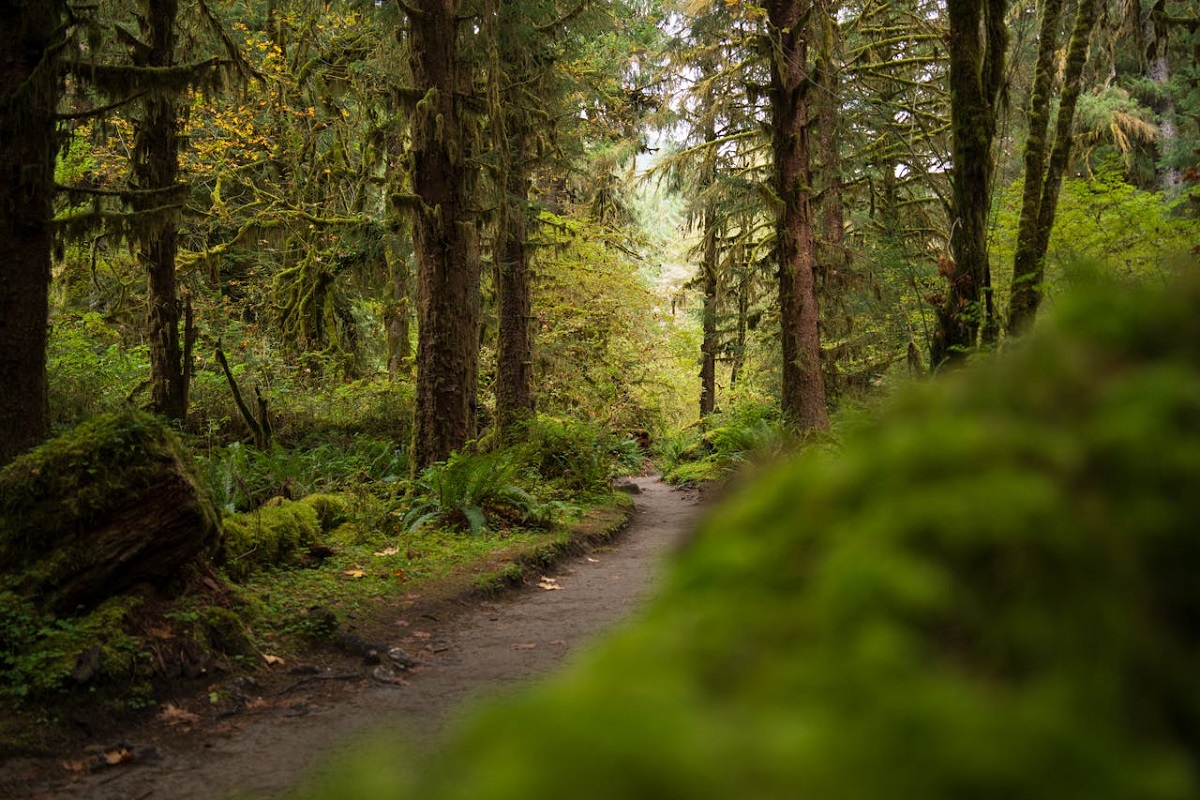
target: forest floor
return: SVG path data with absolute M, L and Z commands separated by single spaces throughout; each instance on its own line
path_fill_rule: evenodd
M 597 635 L 630 615 L 651 593 L 660 563 L 693 529 L 700 513 L 699 493 L 671 488 L 656 477 L 638 477 L 632 521 L 618 537 L 554 565 L 523 587 L 491 599 L 465 595 L 407 609 L 380 607 L 378 617 L 358 626 L 375 641 L 384 636 L 420 662 L 406 671 L 394 671 L 386 654 L 379 665 L 366 663 L 362 657 L 322 655 L 311 663 L 296 663 L 275 671 L 270 679 L 243 681 L 237 704 L 212 704 L 206 696 L 164 707 L 153 722 L 117 735 L 82 752 L 7 766 L 0 792 L 37 800 L 213 800 L 230 796 L 260 798 L 281 797 L 369 734 L 399 736 L 413 748 L 434 747 L 444 725 L 478 699 L 496 695 L 553 670 L 586 649 Z

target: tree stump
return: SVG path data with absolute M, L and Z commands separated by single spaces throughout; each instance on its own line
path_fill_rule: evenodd
M 98 416 L 13 462 L 0 472 L 0 574 L 5 588 L 30 597 L 43 612 L 67 616 L 89 609 L 139 583 L 161 588 L 172 582 L 186 565 L 216 552 L 220 542 L 219 516 L 195 475 L 188 452 L 177 435 L 152 416 L 137 412 Z

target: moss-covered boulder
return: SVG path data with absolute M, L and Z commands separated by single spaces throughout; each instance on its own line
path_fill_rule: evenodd
M 225 545 L 220 561 L 229 577 L 235 580 L 243 580 L 251 574 L 268 568 L 294 566 L 306 555 L 308 548 L 318 542 L 322 532 L 321 517 L 314 506 L 304 502 L 278 499 L 250 512 L 228 516 L 224 519 Z
M 807 798 L 837 800 L 970 798 L 1190 800 L 1200 796 L 1200 379 L 1200 279 L 1161 288 L 1123 287 L 1058 299 L 1055 320 L 999 358 L 905 393 L 876 423 L 849 433 L 839 448 L 818 448 L 755 482 L 710 518 L 645 617 L 565 675 L 475 718 L 431 769 L 370 770 L 356 763 L 309 797 L 532 798 Z
M 0 568 L 6 588 L 32 598 L 43 612 L 65 614 L 91 608 L 141 582 L 161 587 L 175 580 L 184 566 L 217 550 L 220 537 L 219 518 L 208 496 L 198 482 L 188 452 L 177 435 L 154 417 L 137 411 L 99 416 L 23 456 L 0 471 Z

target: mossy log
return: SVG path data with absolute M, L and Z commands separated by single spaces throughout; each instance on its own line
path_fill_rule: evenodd
M 139 583 L 163 588 L 174 581 L 186 565 L 215 553 L 220 543 L 220 523 L 212 503 L 196 479 L 188 453 L 178 437 L 154 417 L 138 412 L 98 416 L 13 462 L 0 473 L 0 567 L 6 587 L 31 598 L 43 612 L 66 615 L 91 608 Z

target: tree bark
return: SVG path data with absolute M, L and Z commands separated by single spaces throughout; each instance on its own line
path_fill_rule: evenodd
M 134 202 L 135 211 L 154 215 L 136 223 L 137 257 L 148 277 L 148 328 L 152 409 L 171 419 L 182 419 L 186 416 L 188 399 L 179 330 L 181 307 L 176 276 L 177 234 L 176 213 L 169 207 L 178 200 L 174 193 L 179 187 L 179 117 L 176 98 L 171 92 L 153 93 L 143 104 L 143 117 L 136 121 L 132 171 L 134 188 L 141 191 Z M 176 54 L 178 0 L 147 0 L 143 18 L 143 41 L 148 47 L 144 54 L 134 53 L 134 63 L 140 67 L 159 68 L 173 66 Z
M 388 311 L 388 370 L 390 378 L 407 377 L 411 375 L 412 361 L 412 349 L 410 331 L 411 268 L 408 259 L 395 244 L 396 237 L 391 236 L 384 254 L 392 284 L 392 303 Z
M 702 318 L 701 367 L 700 373 L 701 385 L 699 411 L 701 418 L 716 411 L 716 362 L 718 349 L 717 310 L 719 299 L 717 252 L 717 223 L 714 209 L 706 209 L 704 216 L 704 239 L 701 268 L 703 298 L 701 312 Z
M 1013 286 L 1009 309 L 1008 330 L 1011 336 L 1023 332 L 1032 322 L 1044 293 L 1045 259 L 1054 222 L 1062 180 L 1069 162 L 1076 105 L 1082 88 L 1082 74 L 1097 14 L 1097 0 L 1079 0 L 1069 43 L 1053 144 L 1047 166 L 1045 152 L 1047 136 L 1050 75 L 1042 79 L 1044 41 L 1039 45 L 1038 74 L 1030 107 L 1031 131 L 1025 159 L 1025 184 L 1014 264 Z M 1035 143 L 1033 129 L 1035 111 L 1040 118 L 1040 140 Z M 1055 37 L 1043 21 L 1043 38 L 1049 35 L 1052 55 Z M 1050 4 L 1057 5 L 1060 0 L 1049 0 L 1046 13 L 1050 14 Z M 1045 70 L 1050 71 L 1048 54 Z
M 46 361 L 48 302 L 53 242 L 51 223 L 56 149 L 55 119 L 60 91 L 60 55 L 65 5 L 61 0 L 0 0 L 0 151 L 0 240 L 5 250 L 0 259 L 0 467 L 43 439 L 48 429 Z
M 815 242 L 811 205 L 811 166 L 807 27 L 813 8 L 806 0 L 772 0 L 768 6 L 769 34 L 771 38 L 771 81 L 772 145 L 775 189 L 780 205 L 777 216 L 776 241 L 783 356 L 781 402 L 784 417 L 802 430 L 827 428 L 829 424 L 820 361 L 819 316 L 815 288 Z
M 1014 262 L 1014 269 L 1009 306 L 1008 329 L 1011 335 L 1024 329 L 1035 313 L 1040 297 L 1040 264 L 1044 253 L 1036 252 L 1037 228 L 1043 189 L 1051 100 L 1055 72 L 1053 58 L 1058 43 L 1058 31 L 1062 9 L 1062 0 L 1044 0 L 1033 86 L 1029 100 L 1028 115 L 1029 128 L 1024 152 L 1024 183 Z
M 511 141 L 515 142 L 513 158 L 508 167 L 500 230 L 500 241 L 495 266 L 495 281 L 498 305 L 498 341 L 496 387 L 496 421 L 501 439 L 506 438 L 516 425 L 532 416 L 534 409 L 532 389 L 531 302 L 528 258 L 526 245 L 530 187 L 531 183 L 525 164 L 528 147 L 524 120 L 509 117 L 508 133 Z
M 699 414 L 703 418 L 716 410 L 716 362 L 719 343 L 717 327 L 719 298 L 718 261 L 718 242 L 720 219 L 711 195 L 716 182 L 717 162 L 715 104 L 711 88 L 716 69 L 711 58 L 703 58 L 701 64 L 701 76 L 707 89 L 702 99 L 704 135 L 706 145 L 699 177 L 698 193 L 703 200 L 702 223 L 703 242 L 700 263 L 702 299 L 701 317 L 702 327 Z
M 1008 37 L 1004 18 L 1008 0 L 948 0 L 952 148 L 953 154 L 951 248 L 952 259 L 942 259 L 941 271 L 949 281 L 931 354 L 933 365 L 961 361 L 976 344 L 982 332 L 984 341 L 994 340 L 996 332 L 987 244 L 987 224 L 991 199 L 993 171 L 992 146 L 996 131 L 997 109 L 1003 84 L 1004 63 Z
M 460 90 L 456 0 L 421 0 L 409 14 L 410 66 L 415 88 L 424 95 L 413 114 L 411 155 L 413 188 L 422 205 L 413 225 L 417 264 L 417 303 L 418 333 L 416 398 L 412 459 L 416 470 L 442 460 L 465 445 L 474 434 L 480 311 L 480 271 L 475 223 L 469 217 L 468 203 L 471 183 L 458 96 Z

